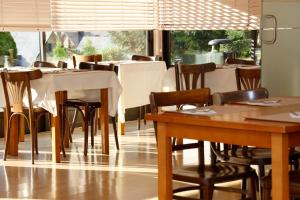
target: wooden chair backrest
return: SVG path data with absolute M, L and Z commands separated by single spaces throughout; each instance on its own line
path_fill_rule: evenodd
M 58 67 L 53 64 L 53 63 L 42 61 L 35 61 L 34 63 L 34 67 L 40 67 L 38 68 L 46 67 L 51 68 L 55 68 Z
M 132 60 L 139 61 L 153 61 L 153 58 L 149 57 L 151 56 L 137 55 L 132 55 Z
M 110 71 L 114 71 L 117 75 L 118 71 L 118 67 L 116 65 L 112 64 L 103 65 L 105 64 L 103 64 L 99 65 L 101 64 L 97 64 L 91 63 L 81 62 L 79 65 L 79 69 L 94 70 Z
M 259 88 L 261 87 L 261 69 L 259 68 L 250 69 L 248 68 L 236 68 L 236 72 L 235 70 L 236 75 L 237 89 L 240 90 L 249 90 Z
M 268 98 L 269 94 L 267 89 L 263 88 L 256 88 L 258 89 L 248 90 L 242 90 L 229 92 L 219 93 L 214 93 L 212 96 L 213 104 L 216 105 L 221 105 L 228 104 L 236 102 L 245 101 L 249 101 L 259 99 Z
M 150 97 L 150 104 L 151 112 L 154 114 L 158 113 L 159 108 L 162 107 L 167 106 L 171 106 L 175 105 L 178 106 L 186 104 L 189 104 L 203 106 L 204 104 L 208 105 L 210 101 L 210 89 L 208 88 L 200 88 L 202 89 L 186 90 L 182 91 L 162 92 L 151 92 Z
M 100 54 L 96 54 L 94 55 L 73 55 L 73 65 L 75 69 L 77 65 L 77 64 L 81 62 L 95 62 L 93 63 L 97 64 L 97 62 L 101 62 L 102 60 L 102 55 Z
M 200 88 L 204 88 L 205 86 L 205 73 L 213 71 L 217 68 L 216 67 L 215 63 L 194 64 L 181 64 L 178 62 L 176 62 L 175 67 L 176 87 L 176 91 L 183 90 L 187 90 Z M 200 77 L 200 85 L 198 84 L 199 80 Z
M 254 60 L 246 60 L 231 58 L 227 58 L 225 62 L 227 64 L 234 64 L 249 65 L 254 65 L 256 64 Z
M 23 99 L 26 93 L 27 93 L 27 98 L 29 106 L 29 111 L 31 115 L 33 111 L 32 98 L 31 91 L 30 80 L 38 79 L 42 77 L 42 72 L 39 70 L 33 70 L 35 71 L 23 72 L 9 72 L 5 71 L 1 72 L 1 76 L 2 80 L 4 95 L 5 96 L 6 110 L 9 117 L 12 112 L 17 113 L 22 113 L 23 111 Z

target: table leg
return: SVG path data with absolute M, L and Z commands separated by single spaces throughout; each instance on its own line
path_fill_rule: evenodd
M 63 95 L 64 93 L 60 91 L 59 91 L 55 93 L 56 103 L 57 111 L 57 115 L 55 116 L 52 115 L 52 137 L 52 161 L 55 163 L 60 163 L 60 159 L 61 143 L 61 113 L 62 115 L 61 110 L 60 108 L 63 101 L 64 95 Z
M 108 114 L 108 89 L 106 88 L 100 90 L 101 96 L 101 117 L 100 115 L 101 122 L 102 140 L 102 153 L 105 154 L 109 154 L 109 128 L 108 123 L 109 125 Z
M 289 147 L 288 143 L 289 143 L 287 134 L 279 134 L 273 133 L 272 136 L 272 194 L 273 200 L 278 200 L 289 199 L 289 159 L 288 161 L 289 155 Z
M 172 151 L 171 142 L 171 138 L 167 136 L 167 130 L 166 125 L 162 123 L 158 123 L 158 176 L 158 194 L 159 200 L 167 200 L 172 199 L 172 156 L 171 158 Z

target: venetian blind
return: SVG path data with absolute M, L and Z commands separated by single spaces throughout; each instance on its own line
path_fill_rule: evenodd
M 159 28 L 165 30 L 221 30 L 232 29 L 236 30 L 257 29 L 259 26 L 260 10 L 261 0 L 158 0 L 158 10 L 159 16 L 158 20 Z
M 62 31 L 76 31 L 80 30 L 82 31 L 105 30 L 149 30 L 155 28 L 154 21 L 155 11 L 154 0 L 51 0 L 51 4 L 52 26 L 53 30 Z
M 46 30 L 50 29 L 50 0 L 0 0 L 0 27 L 2 31 L 11 31 L 18 30 L 27 31 Z

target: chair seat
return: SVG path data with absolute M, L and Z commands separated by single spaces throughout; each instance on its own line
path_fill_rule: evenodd
M 68 99 L 64 101 L 64 105 L 67 106 L 91 106 L 96 108 L 100 108 L 101 106 L 101 102 L 97 101 L 91 101 L 80 99 Z
M 255 174 L 255 170 L 248 166 L 244 165 L 239 165 L 230 163 L 222 162 L 218 162 L 215 167 L 209 166 L 205 166 L 205 169 L 200 170 L 198 165 L 194 165 L 186 166 L 176 169 L 176 167 L 173 171 L 173 179 L 179 181 L 188 182 L 198 184 L 204 181 L 204 179 L 206 183 L 212 182 L 210 183 L 219 183 L 237 180 L 247 177 L 249 177 Z
M 271 163 L 271 149 L 252 147 L 248 147 L 247 149 L 239 148 L 234 152 L 230 151 L 229 151 L 228 155 L 230 155 L 228 162 L 247 165 L 253 164 L 251 165 L 270 165 Z M 300 152 L 294 151 L 290 152 L 290 156 L 289 160 L 292 161 L 298 159 L 300 156 Z M 223 151 L 224 156 L 225 158 L 225 154 Z

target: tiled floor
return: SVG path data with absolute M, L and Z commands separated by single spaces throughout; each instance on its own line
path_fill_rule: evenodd
M 73 138 L 74 142 L 71 144 L 71 148 L 67 149 L 67 157 L 63 159 L 61 164 L 53 164 L 51 161 L 51 136 L 50 132 L 39 133 L 39 154 L 37 157 L 36 164 L 32 167 L 30 159 L 30 144 L 28 135 L 25 143 L 20 143 L 19 157 L 8 157 L 7 161 L 0 161 L 0 198 L 9 199 L 17 198 L 22 199 L 87 199 L 122 200 L 157 199 L 157 156 L 156 147 L 152 123 L 148 123 L 147 126 L 143 126 L 141 131 L 136 131 L 136 122 L 127 122 L 126 136 L 119 136 L 120 144 L 120 151 L 116 150 L 114 142 L 113 134 L 111 134 L 110 141 L 110 156 L 101 155 L 101 146 L 99 132 L 96 138 L 95 149 L 90 148 L 86 159 L 83 155 L 83 136 L 81 129 L 77 129 Z M 184 162 L 197 162 L 197 157 L 194 150 L 189 150 L 189 152 L 185 152 L 183 156 L 180 153 L 175 159 L 180 159 Z M 230 194 L 222 192 L 214 192 L 214 199 L 227 200 L 232 200 L 241 198 L 238 194 Z M 1 139 L 0 145 L 1 157 L 3 154 L 3 143 Z M 187 195 L 195 196 L 197 194 L 191 193 Z M 175 183 L 175 188 L 180 183 Z M 238 186 L 240 183 L 233 183 Z

